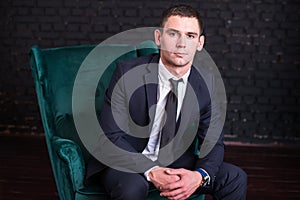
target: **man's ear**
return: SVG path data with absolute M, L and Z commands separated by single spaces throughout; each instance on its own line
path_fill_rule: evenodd
M 157 28 L 154 32 L 154 36 L 156 45 L 159 46 L 161 45 L 161 40 L 160 42 L 161 38 L 161 31 L 158 29 Z
M 197 49 L 199 51 L 201 51 L 204 45 L 205 39 L 205 38 L 202 34 L 199 38 Z

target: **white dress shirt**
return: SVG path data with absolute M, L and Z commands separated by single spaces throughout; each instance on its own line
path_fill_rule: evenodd
M 178 85 L 178 99 L 177 114 L 176 119 L 178 119 L 187 87 L 188 79 L 190 73 L 190 69 L 180 78 L 176 77 L 169 72 L 160 59 L 158 66 L 158 90 L 156 110 L 153 124 L 148 143 L 146 147 L 142 153 L 147 157 L 153 161 L 157 160 L 160 146 L 161 132 L 163 125 L 163 117 L 165 113 L 165 107 L 167 99 L 167 95 L 170 91 L 172 86 L 169 80 L 171 78 L 175 80 L 182 78 Z

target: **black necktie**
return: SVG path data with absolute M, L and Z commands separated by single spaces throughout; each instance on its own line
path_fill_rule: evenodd
M 174 137 L 176 133 L 176 124 L 177 106 L 178 102 L 177 98 L 178 94 L 178 83 L 182 81 L 182 79 L 177 80 L 171 79 L 168 80 L 170 81 L 172 87 L 170 92 L 168 93 L 167 98 L 165 109 L 166 113 L 166 121 L 163 128 L 162 129 L 162 133 L 160 147 L 161 148 L 163 147 L 171 141 Z

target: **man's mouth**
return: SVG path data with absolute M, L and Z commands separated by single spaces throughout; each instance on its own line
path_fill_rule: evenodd
M 178 57 L 182 57 L 188 55 L 185 53 L 177 52 L 173 53 Z

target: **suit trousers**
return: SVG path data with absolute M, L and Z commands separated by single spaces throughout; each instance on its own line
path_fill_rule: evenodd
M 95 181 L 100 183 L 105 189 L 111 199 L 116 200 L 141 200 L 146 199 L 150 185 L 153 185 L 148 182 L 145 178 L 143 174 L 128 173 L 115 170 L 116 169 L 106 168 L 98 175 Z M 234 165 L 227 163 L 223 162 L 213 182 L 209 185 L 204 187 L 200 187 L 195 193 L 200 194 L 208 194 L 212 195 L 215 200 L 246 200 L 247 184 L 247 176 L 245 172 L 240 168 Z

